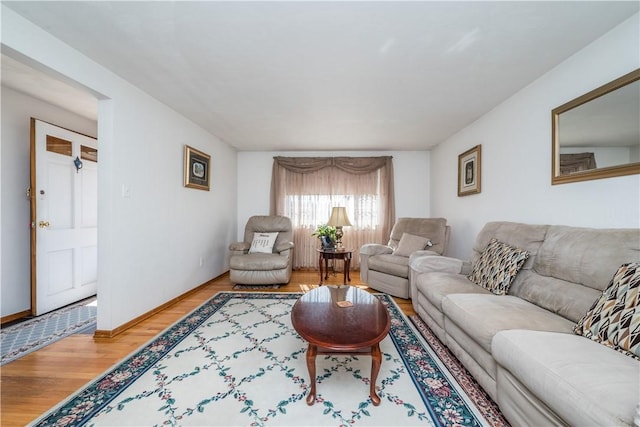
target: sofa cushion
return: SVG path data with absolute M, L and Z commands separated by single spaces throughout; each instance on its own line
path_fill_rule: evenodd
M 442 307 L 446 318 L 454 322 L 488 352 L 491 352 L 491 342 L 495 334 L 501 330 L 516 329 L 525 329 L 553 331 L 571 333 L 574 323 L 519 298 L 508 295 L 502 296 L 496 296 L 492 294 L 451 294 L 442 299 Z
M 407 257 L 396 256 L 392 254 L 383 254 L 370 257 L 368 261 L 369 270 L 377 271 L 381 272 L 406 279 L 408 278 L 409 270 L 409 258 Z
M 473 283 L 467 277 L 460 274 L 456 274 L 439 272 L 428 272 L 418 276 L 416 280 L 416 289 L 428 299 L 430 303 L 442 310 L 442 302 L 443 298 L 451 294 L 462 294 L 466 293 L 479 294 L 489 294 L 490 292 L 484 288 Z
M 567 424 L 579 426 L 594 425 L 608 426 L 617 425 L 633 425 L 633 411 L 640 398 L 638 383 L 640 376 L 640 362 L 583 337 L 571 334 L 524 330 L 510 330 L 497 333 L 492 344 L 492 352 L 499 365 L 510 372 L 522 385 L 562 418 Z M 498 394 L 500 394 L 500 383 L 498 383 Z
M 393 255 L 408 257 L 414 252 L 425 249 L 430 242 L 430 239 L 426 237 L 411 234 L 407 233 L 403 233 L 401 238 L 396 249 L 393 251 Z
M 413 291 L 411 296 L 418 305 L 422 304 L 425 311 L 428 309 L 428 313 L 421 313 L 417 310 L 422 317 L 429 316 L 442 331 L 445 326 L 442 310 L 442 302 L 443 298 L 450 294 L 471 293 L 490 294 L 489 291 L 471 282 L 464 275 L 434 271 L 418 275 L 415 281 L 416 292 Z M 439 331 L 433 331 L 442 334 L 439 337 L 444 343 L 443 332 Z M 425 319 L 432 330 L 435 328 Z
M 254 232 L 252 242 L 248 253 L 273 253 L 273 247 L 278 236 L 278 232 Z
M 506 294 L 513 280 L 529 255 L 527 251 L 501 242 L 496 239 L 491 240 L 478 259 L 474 262 L 472 271 L 469 277 L 471 281 L 489 290 L 496 295 L 502 295 Z
M 595 301 L 584 317 L 580 320 L 574 329 L 575 333 L 586 337 L 640 360 L 640 310 L 638 306 L 640 298 L 639 292 L 640 288 L 640 263 L 629 263 L 621 266 L 611 280 L 610 284 L 602 293 L 601 297 Z

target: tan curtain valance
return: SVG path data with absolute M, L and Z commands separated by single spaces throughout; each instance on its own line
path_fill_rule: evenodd
M 391 164 L 392 156 L 383 156 L 381 157 L 274 157 L 274 168 L 282 167 L 292 172 L 299 173 L 309 173 L 317 171 L 326 167 L 334 167 L 353 174 L 362 174 L 371 172 Z
M 287 157 L 275 156 L 273 161 L 270 201 L 270 215 L 282 215 L 283 211 L 279 207 L 279 201 L 281 185 L 279 170 L 284 169 L 291 172 L 303 174 L 316 172 L 326 167 L 334 167 L 354 175 L 361 175 L 373 172 L 382 168 L 384 172 L 381 181 L 383 185 L 381 191 L 385 201 L 384 218 L 381 225 L 386 232 L 390 232 L 395 219 L 394 186 L 394 178 L 392 156 L 367 157 Z

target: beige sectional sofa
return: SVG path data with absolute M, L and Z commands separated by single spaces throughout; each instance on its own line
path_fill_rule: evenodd
M 587 338 L 574 334 L 573 328 L 600 296 L 622 264 L 640 261 L 640 229 L 594 229 L 549 225 L 536 225 L 505 222 L 490 222 L 484 227 L 476 238 L 471 259 L 463 260 L 440 256 L 427 256 L 414 259 L 411 264 L 411 296 L 414 309 L 456 356 L 497 403 L 507 419 L 515 426 L 550 425 L 633 425 L 636 407 L 640 401 L 640 361 Z M 470 281 L 467 277 L 473 265 L 492 238 L 529 252 L 529 256 L 506 295 L 496 295 Z

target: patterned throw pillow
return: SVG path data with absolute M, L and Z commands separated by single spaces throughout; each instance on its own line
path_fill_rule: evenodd
M 471 274 L 467 277 L 472 281 L 497 295 L 503 295 L 507 293 L 510 286 L 518 272 L 530 254 L 525 250 L 513 247 L 494 238 L 489 243 L 473 266 Z
M 254 232 L 254 235 L 251 246 L 248 253 L 272 253 L 275 242 L 277 238 L 278 232 L 272 232 L 268 233 L 260 232 Z
M 623 264 L 614 275 L 609 285 L 603 292 L 601 296 L 592 306 L 574 328 L 575 333 L 591 339 L 619 351 L 636 359 L 640 360 L 640 262 Z

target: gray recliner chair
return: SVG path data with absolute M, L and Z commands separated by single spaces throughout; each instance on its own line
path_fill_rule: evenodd
M 280 216 L 252 216 L 248 221 L 245 227 L 244 238 L 242 242 L 232 243 L 229 248 L 231 252 L 230 263 L 230 279 L 232 283 L 237 284 L 262 285 L 275 284 L 285 284 L 289 282 L 292 270 L 293 240 L 293 234 L 291 221 L 288 217 Z M 265 249 L 265 241 L 276 232 L 278 234 L 272 247 Z M 263 238 L 259 245 L 251 244 L 257 239 Z M 257 248 L 261 250 L 257 252 L 251 252 Z
M 409 265 L 412 259 L 420 256 L 431 255 L 444 255 L 449 239 L 450 227 L 446 225 L 446 218 L 399 218 L 393 228 L 387 245 L 375 244 L 365 244 L 360 249 L 360 277 L 362 281 L 372 288 L 400 298 L 410 299 L 410 270 Z

